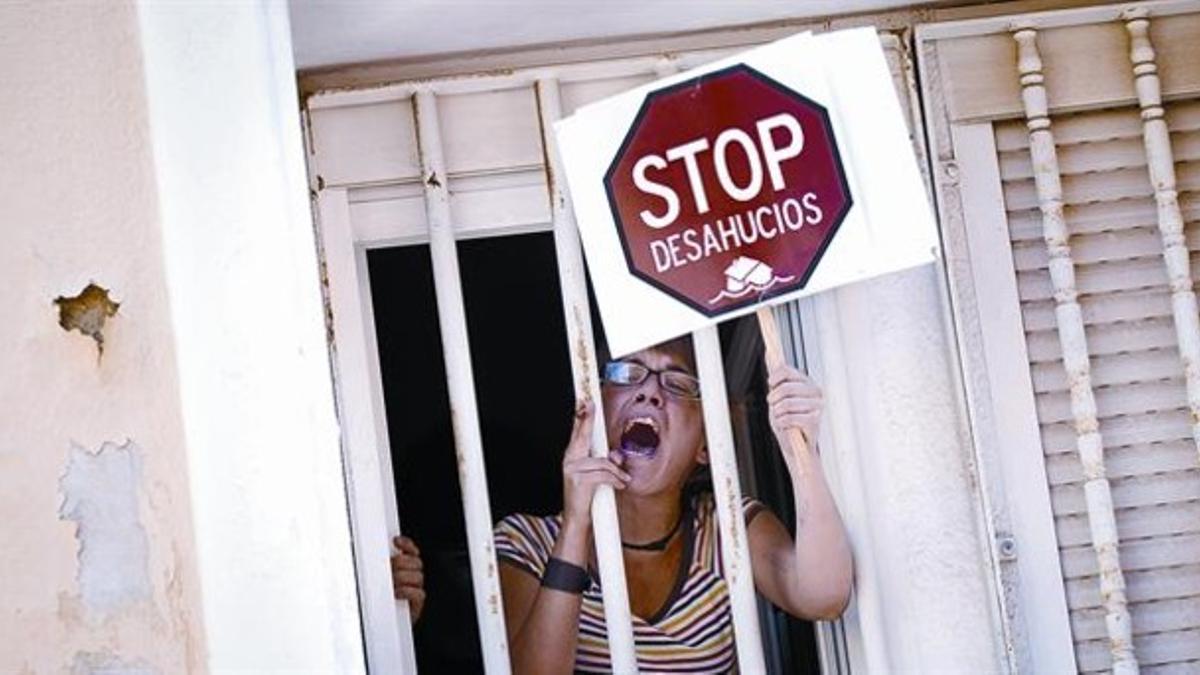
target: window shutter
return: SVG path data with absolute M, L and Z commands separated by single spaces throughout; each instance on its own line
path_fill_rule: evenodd
M 1166 218 L 1151 177 L 1143 124 L 1130 53 L 1137 18 L 1148 18 L 1167 126 L 1192 281 L 1200 277 L 1200 18 L 1193 3 L 1150 3 L 1149 17 L 1096 7 L 926 32 L 927 91 L 931 93 L 935 149 L 943 163 L 958 166 L 968 148 L 954 145 L 960 129 L 985 125 L 991 131 L 992 175 L 965 174 L 940 187 L 942 208 L 963 217 L 964 239 L 973 237 L 969 190 L 994 189 L 1002 198 L 1000 213 L 1010 251 L 1013 282 L 1023 337 L 1023 362 L 986 362 L 985 369 L 1026 368 L 1044 468 L 1076 664 L 1081 673 L 1113 670 L 1113 640 L 1100 583 L 1100 558 L 1093 543 L 1097 503 L 1089 509 L 1084 466 L 1077 448 L 1079 416 L 1074 406 L 1058 321 L 1067 319 L 1056 296 L 1043 224 L 1044 195 L 1039 195 L 1012 29 L 1035 28 L 1060 181 L 1070 256 L 1086 340 L 1088 368 L 1119 545 L 1117 549 L 1136 661 L 1144 672 L 1194 672 L 1200 668 L 1200 453 L 1180 342 L 1180 318 L 1174 310 L 1160 218 Z M 979 313 L 990 311 L 987 290 L 996 280 L 968 271 Z M 1006 452 L 1006 428 L 994 428 L 998 452 Z M 946 197 L 961 188 L 967 208 Z M 963 260 L 964 267 L 983 267 L 977 260 Z M 972 322 L 959 307 L 958 320 Z
M 1144 665 L 1200 659 L 1200 469 L 1177 342 L 1156 207 L 1145 160 L 1139 109 L 1124 107 L 1060 117 L 1054 121 L 1072 254 L 1088 340 L 1091 373 L 1120 543 L 1121 558 L 1138 659 Z M 1084 473 L 1075 445 L 1069 386 L 1056 331 L 1055 306 L 1032 171 L 1027 130 L 1022 120 L 996 124 L 996 143 L 1045 460 L 1079 669 L 1085 672 L 1109 669 L 1106 629 L 1083 489 Z M 1194 278 L 1200 276 L 1200 141 L 1200 100 L 1169 104 L 1168 117 Z

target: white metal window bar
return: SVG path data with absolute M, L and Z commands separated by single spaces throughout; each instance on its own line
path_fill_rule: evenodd
M 318 205 L 323 256 L 326 266 L 341 271 L 328 277 L 329 302 L 339 310 L 332 314 L 333 330 L 337 337 L 335 390 L 344 434 L 343 446 L 344 461 L 352 490 L 351 511 L 357 554 L 356 566 L 359 578 L 361 611 L 367 634 L 396 635 L 398 640 L 367 640 L 368 663 L 375 670 L 415 672 L 415 653 L 408 604 L 394 599 L 388 590 L 392 587 L 388 558 L 391 535 L 401 533 L 394 490 L 384 489 L 384 477 L 391 481 L 392 471 L 386 424 L 381 413 L 383 409 L 381 384 L 372 377 L 379 372 L 372 314 L 359 299 L 369 297 L 365 251 L 355 246 L 352 236 L 347 190 L 339 187 L 321 191 Z M 381 517 L 376 517 L 363 504 L 382 505 Z
M 739 668 L 748 673 L 766 672 L 747 535 L 741 507 L 742 499 L 718 329 L 711 326 L 692 333 L 692 338 L 701 386 L 707 445 L 722 549 L 722 561 L 730 598 Z M 679 71 L 674 62 L 663 59 L 655 68 L 657 76 L 664 77 Z
M 1031 27 L 1019 27 L 1012 33 L 1018 48 L 1017 66 L 1042 217 L 1043 234 L 1049 254 L 1049 268 L 1055 296 L 1058 334 L 1071 391 L 1071 406 L 1077 438 L 1076 443 L 1086 477 L 1085 492 L 1093 546 L 1099 563 L 1101 592 L 1106 613 L 1106 626 L 1115 673 L 1126 674 L 1139 672 L 1133 649 L 1131 619 L 1126 605 L 1125 586 L 1118 549 L 1118 538 L 1110 486 L 1105 473 L 1103 446 L 1090 374 L 1089 354 L 1081 308 L 1078 302 L 1074 269 L 1063 207 L 1062 188 L 1040 55 L 1037 46 L 1037 30 Z
M 1200 311 L 1194 291 L 1183 221 L 1176 188 L 1175 162 L 1164 111 L 1155 52 L 1149 36 L 1149 12 L 1142 6 L 1123 13 L 1131 42 L 1130 53 L 1136 91 L 1143 121 L 1143 135 L 1150 180 L 1155 192 L 1158 222 L 1171 291 L 1173 318 L 1186 381 L 1188 405 L 1191 413 L 1193 439 L 1200 453 Z
M 463 502 L 474 599 L 484 665 L 488 674 L 510 673 L 506 629 L 492 531 L 491 516 L 461 283 L 449 198 L 448 178 L 444 163 L 436 97 L 430 90 L 417 91 L 414 101 L 419 150 L 422 166 L 438 315 L 446 369 L 453 428 Z
M 599 384 L 596 376 L 596 359 L 581 246 L 569 193 L 562 179 L 563 173 L 552 126 L 562 115 L 558 81 L 544 78 L 536 83 L 541 133 L 549 182 L 556 254 L 568 343 L 577 400 L 590 400 L 596 403 L 591 451 L 596 456 L 607 456 L 607 434 Z M 615 494 L 611 486 L 603 485 L 597 491 L 592 507 L 593 527 L 598 567 L 601 578 L 611 663 L 615 672 L 633 672 L 637 669 L 632 626 L 616 511 Z
M 765 672 L 748 542 L 741 506 L 742 500 L 729 413 L 724 372 L 717 327 L 711 326 L 692 333 L 701 389 L 709 458 L 720 532 L 725 578 L 729 589 L 739 667 L 746 673 Z

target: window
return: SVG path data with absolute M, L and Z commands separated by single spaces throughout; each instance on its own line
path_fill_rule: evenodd
M 540 120 L 555 91 L 565 114 L 580 104 L 648 81 L 667 68 L 681 68 L 734 51 L 729 48 L 518 70 L 508 74 L 414 82 L 322 94 L 308 100 L 312 172 L 316 181 L 338 361 L 338 387 L 345 421 L 362 602 L 372 667 L 391 671 L 413 658 L 406 617 L 397 618 L 386 567 L 387 532 L 398 528 L 391 466 L 382 382 L 377 379 L 377 326 L 381 302 L 373 269 L 376 260 L 392 255 L 421 260 L 431 233 L 450 224 L 458 246 L 456 281 L 462 281 L 470 342 L 461 343 L 477 362 L 471 383 L 482 393 L 488 376 L 471 312 L 470 249 L 545 238 L 562 215 L 553 209 L 555 183 L 547 180 Z M 839 449 L 821 456 L 855 543 L 858 581 L 856 598 L 843 623 L 819 625 L 816 643 L 824 672 L 931 669 L 994 664 L 987 565 L 978 558 L 980 532 L 968 476 L 956 467 L 967 444 L 959 425 L 935 269 L 905 274 L 899 283 L 867 284 L 783 309 L 793 356 L 807 358 L 809 368 L 825 386 L 831 409 L 820 444 Z M 723 330 L 735 439 L 743 449 L 762 430 L 737 421 L 756 412 L 737 398 L 752 387 L 754 358 L 744 332 L 732 324 Z M 895 574 L 911 551 L 918 557 L 968 561 L 954 566 L 962 575 L 950 582 L 939 572 L 940 594 L 917 596 L 907 592 L 915 577 Z M 955 608 L 958 634 L 944 650 L 919 654 L 903 648 L 902 634 L 945 622 L 937 605 Z M 902 39 L 886 33 L 881 37 L 905 106 L 916 120 L 911 59 Z M 744 492 L 770 499 L 772 471 L 742 455 L 738 458 Z M 793 644 L 792 657 L 813 647 L 791 639 L 764 610 L 759 621 L 772 654 L 785 654 L 783 643 Z M 432 167 L 417 147 L 431 147 L 428 128 L 419 127 L 419 119 L 436 119 L 440 128 L 441 168 Z M 486 637 L 504 634 L 482 619 L 484 661 L 497 645 Z M 490 482 L 489 523 L 500 515 L 498 487 Z M 480 397 L 484 451 L 489 453 L 486 402 Z M 911 499 L 911 484 L 935 498 Z M 916 391 L 912 397 L 895 397 L 898 386 Z M 471 580 L 478 584 L 487 571 L 476 569 Z M 567 300 L 582 303 L 578 287 Z M 487 489 L 466 491 L 476 500 Z
M 1200 68 L 1191 47 L 1200 39 L 1200 18 L 1193 3 L 1149 3 L 1142 9 L 1104 8 L 932 26 L 922 30 L 920 46 L 927 93 L 942 215 L 965 365 L 982 452 L 994 457 L 1003 486 L 996 494 L 997 530 L 1010 547 L 1000 571 L 1014 590 L 1007 609 L 1027 634 L 1045 636 L 1020 647 L 1033 670 L 1120 671 L 1133 662 L 1148 670 L 1194 669 L 1200 661 L 1200 470 L 1196 441 L 1197 381 L 1182 366 L 1200 347 L 1192 284 L 1196 274 L 1200 118 Z M 1054 218 L 1060 196 L 1062 220 Z

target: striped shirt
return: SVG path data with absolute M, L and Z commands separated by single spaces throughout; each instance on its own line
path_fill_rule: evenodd
M 653 617 L 632 617 L 638 668 L 644 672 L 683 672 L 724 673 L 736 671 L 736 657 L 727 585 L 724 580 L 714 498 L 709 492 L 695 498 L 683 525 L 684 553 L 675 586 L 664 605 Z M 496 552 L 500 560 L 541 578 L 561 526 L 561 515 L 547 517 L 513 514 L 503 519 L 495 528 Z M 591 585 L 582 595 L 575 669 L 583 673 L 604 673 L 612 671 L 608 648 L 601 590 L 597 576 L 592 574 Z M 743 500 L 743 514 L 747 523 L 765 507 L 759 502 L 748 497 Z

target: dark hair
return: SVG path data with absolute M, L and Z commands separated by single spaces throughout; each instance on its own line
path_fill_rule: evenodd
M 681 491 L 682 497 L 682 502 L 686 505 L 690 504 L 695 498 L 705 493 L 709 493 L 713 492 L 713 487 L 710 466 L 707 464 L 697 464 L 689 475 L 683 486 Z
M 647 348 L 662 352 L 679 356 L 692 374 L 697 375 L 697 367 L 693 344 L 690 334 L 686 334 Z M 613 360 L 609 347 L 601 331 L 597 331 L 595 340 L 597 359 L 600 375 L 603 376 L 603 369 L 606 364 Z

